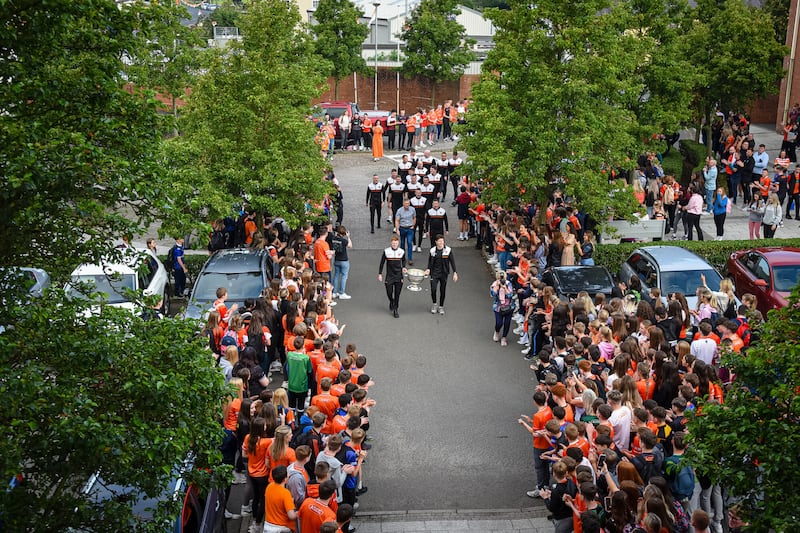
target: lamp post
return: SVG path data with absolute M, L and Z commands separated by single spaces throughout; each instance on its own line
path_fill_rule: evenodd
M 374 67 L 375 71 L 374 76 L 374 110 L 378 111 L 378 101 L 377 103 L 378 93 L 378 7 L 380 6 L 380 2 L 372 2 L 375 9 L 374 45 L 375 52 L 374 59 Z

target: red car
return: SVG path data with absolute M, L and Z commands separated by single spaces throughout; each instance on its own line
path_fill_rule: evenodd
M 735 285 L 735 291 L 739 298 L 746 293 L 751 293 L 757 297 L 759 310 L 766 317 L 768 310 L 784 307 L 788 302 L 788 297 L 792 289 L 797 286 L 800 279 L 800 248 L 776 247 L 765 247 L 734 252 L 728 260 L 727 265 L 728 273 Z

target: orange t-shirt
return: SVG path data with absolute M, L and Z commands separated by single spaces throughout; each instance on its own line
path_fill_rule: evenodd
M 415 131 L 416 127 L 416 116 L 410 116 L 406 122 L 407 132 L 412 133 Z
M 238 398 L 232 399 L 232 401 L 228 409 L 226 417 L 224 421 L 224 425 L 225 429 L 232 431 L 236 431 L 238 424 L 238 415 L 240 411 L 242 401 Z
M 273 524 L 282 526 L 287 528 L 294 532 L 296 521 L 288 519 L 288 511 L 295 510 L 294 502 L 290 491 L 280 484 L 274 483 L 270 483 L 265 492 L 265 521 Z
M 319 497 L 319 483 L 313 484 L 307 484 L 307 493 L 309 498 L 315 498 Z M 334 513 L 338 512 L 338 503 L 336 498 L 332 497 L 328 504 L 329 507 Z
M 544 430 L 546 422 L 553 418 L 552 411 L 549 406 L 544 406 L 535 413 L 532 418 L 532 426 L 535 431 Z M 544 437 L 533 437 L 533 447 L 539 449 L 550 449 L 550 438 L 546 436 Z
M 340 415 L 335 415 L 330 425 L 330 434 L 335 434 L 339 433 L 347 428 L 347 417 Z
M 345 393 L 345 386 L 347 385 L 340 383 L 336 383 L 331 387 L 330 392 L 332 396 L 338 397 Z
M 372 128 L 372 122 L 370 118 L 369 117 L 365 117 L 362 121 L 362 131 L 366 133 L 367 133 L 371 132 Z
M 313 244 L 315 267 L 318 272 L 327 273 L 331 273 L 331 261 L 327 253 L 330 249 L 330 246 L 324 238 L 318 238 Z
M 654 393 L 655 388 L 655 384 L 654 380 L 650 378 L 646 380 L 641 379 L 636 381 L 636 386 L 642 400 L 642 401 L 651 400 Z
M 307 352 L 312 364 L 312 368 L 315 374 L 316 374 L 319 364 L 325 360 L 324 356 L 324 352 L 321 350 L 313 350 L 308 352 Z
M 357 383 L 358 377 L 364 373 L 364 369 L 353 368 L 350 370 L 351 374 L 351 381 L 352 383 L 357 385 Z
M 252 220 L 248 219 L 245 222 L 245 244 L 249 245 L 253 242 L 253 237 L 257 229 L 256 223 Z
M 265 438 L 261 438 L 257 441 L 254 453 L 248 453 L 248 471 L 251 477 L 268 477 L 269 473 L 268 461 L 267 457 L 268 449 L 272 442 L 272 439 Z M 249 435 L 243 445 L 243 449 L 247 450 Z
M 332 382 L 336 382 L 338 380 L 338 376 L 341 369 L 341 365 L 338 361 L 334 360 L 330 362 L 330 363 L 324 360 L 317 366 L 317 370 L 316 374 L 318 390 L 321 390 L 321 380 L 325 377 L 331 378 Z
M 339 406 L 338 398 L 329 394 L 322 393 L 312 397 L 310 404 L 319 408 L 321 412 L 325 414 L 329 423 L 333 418 Z
M 308 497 L 303 501 L 298 512 L 300 523 L 300 533 L 319 533 L 322 524 L 329 521 L 336 522 L 336 515 L 329 506 L 315 498 Z
M 283 466 L 288 467 L 292 463 L 296 461 L 296 455 L 294 449 L 287 447 L 282 455 L 276 460 L 272 458 L 268 449 L 267 451 L 266 458 L 269 463 L 269 473 L 270 481 L 272 481 L 271 474 L 273 469 L 279 466 Z M 271 446 L 273 439 L 266 439 L 270 441 Z

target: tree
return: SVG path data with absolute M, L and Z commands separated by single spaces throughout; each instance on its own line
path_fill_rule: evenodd
M 332 69 L 328 72 L 334 79 L 334 99 L 338 100 L 338 89 L 340 80 L 354 72 L 365 75 L 369 70 L 362 55 L 362 44 L 369 34 L 369 26 L 361 23 L 359 19 L 365 15 L 351 0 L 320 0 L 313 16 L 317 23 L 311 28 L 316 38 L 316 52 L 330 63 Z
M 534 202 L 543 207 L 555 186 L 563 188 L 566 194 L 574 197 L 582 210 L 602 221 L 612 212 L 619 217 L 628 216 L 636 206 L 624 183 L 611 185 L 609 177 L 613 169 L 630 167 L 629 158 L 638 156 L 651 134 L 638 118 L 637 111 L 646 108 L 641 97 L 648 91 L 642 63 L 653 62 L 658 49 L 658 42 L 648 31 L 642 31 L 642 15 L 623 2 L 586 0 L 575 3 L 546 0 L 537 3 L 533 10 L 527 2 L 513 1 L 509 11 L 489 10 L 487 14 L 497 29 L 494 48 L 487 56 L 479 84 L 474 87 L 468 127 L 475 134 L 462 137 L 458 145 L 469 153 L 473 172 L 491 183 L 489 198 L 505 203 L 523 195 L 532 195 Z
M 789 305 L 783 309 L 770 311 L 766 321 L 759 329 L 760 339 L 745 355 L 729 352 L 722 355 L 722 363 L 735 377 L 723 405 L 708 403 L 698 406 L 698 414 L 689 421 L 688 429 L 691 439 L 688 455 L 691 464 L 727 489 L 737 503 L 738 515 L 752 525 L 747 531 L 789 531 L 796 525 L 800 496 L 792 487 L 796 481 L 797 450 L 800 445 L 800 346 L 797 341 L 797 332 L 800 325 L 800 289 L 794 288 Z
M 741 110 L 756 99 L 777 92 L 784 73 L 782 62 L 789 50 L 775 39 L 775 28 L 771 15 L 762 9 L 751 7 L 738 0 L 726 0 L 720 3 L 716 0 L 699 0 L 692 16 L 682 28 L 688 57 L 700 74 L 696 79 L 694 87 L 694 108 L 697 116 L 704 119 L 708 139 L 711 139 L 711 125 L 713 114 L 717 108 Z M 735 35 L 736 39 L 720 38 L 721 35 Z M 707 154 L 711 155 L 711 146 L 709 142 Z
M 455 18 L 460 12 L 457 6 L 457 0 L 422 0 L 411 12 L 407 25 L 400 37 L 405 43 L 405 60 L 400 70 L 408 77 L 419 75 L 424 76 L 432 81 L 431 105 L 436 105 L 436 85 L 442 81 L 459 79 L 469 64 L 475 57 L 470 48 L 476 41 L 467 37 L 465 29 Z
M 0 15 L 5 22 L 0 33 L 0 77 L 7 82 L 0 84 L 0 171 L 3 185 L 0 191 L 0 231 L 5 239 L 0 251 L 0 266 L 46 265 L 55 279 L 62 279 L 82 260 L 99 259 L 107 250 L 109 241 L 125 234 L 135 234 L 152 221 L 169 199 L 169 188 L 164 185 L 164 174 L 157 160 L 161 129 L 153 93 L 140 88 L 127 89 L 122 58 L 144 54 L 140 32 L 165 8 L 153 5 L 149 11 L 119 6 L 108 0 L 75 1 L 57 0 L 44 7 L 34 2 L 13 1 L 0 4 Z
M 218 471 L 220 428 L 217 418 L 225 388 L 217 370 L 194 338 L 195 324 L 174 320 L 146 321 L 123 310 L 69 299 L 57 289 L 31 302 L 24 283 L 10 267 L 29 265 L 45 268 L 59 287 L 78 263 L 120 258 L 109 244 L 120 235 L 140 233 L 172 200 L 160 162 L 161 127 L 153 92 L 127 85 L 126 61 L 152 53 L 144 47 L 146 33 L 164 43 L 152 30 L 163 17 L 165 6 L 119 6 L 111 0 L 54 1 L 46 3 L 15 1 L 0 4 L 0 77 L 7 82 L 0 85 L 0 174 L 3 180 L 0 225 L 4 240 L 0 258 L 0 390 L 5 402 L 0 414 L 0 466 L 5 481 L 21 474 L 24 483 L 0 497 L 0 520 L 5 531 L 49 531 L 73 529 L 84 531 L 119 531 L 132 529 L 132 501 L 121 499 L 100 504 L 88 502 L 80 490 L 92 474 L 99 471 L 107 482 L 129 486 L 132 492 L 156 496 L 165 492 L 172 471 L 191 452 L 212 476 Z M 174 516 L 175 502 L 167 502 L 158 516 Z M 163 521 L 135 530 L 164 529 Z M 139 297 L 139 306 L 155 304 Z
M 308 205 L 320 201 L 328 189 L 323 179 L 323 161 L 314 142 L 314 125 L 307 117 L 312 99 L 320 95 L 329 65 L 315 54 L 310 36 L 299 27 L 300 17 L 295 4 L 272 0 L 248 3 L 248 12 L 241 17 L 242 42 L 232 42 L 230 48 L 214 55 L 194 87 L 181 121 L 181 136 L 166 143 L 165 166 L 171 169 L 176 194 L 184 199 L 174 207 L 176 212 L 190 213 L 195 220 L 223 218 L 245 203 L 258 212 L 284 217 L 291 225 L 306 221 Z M 166 212 L 166 225 L 173 227 L 172 212 Z
M 200 63 L 200 47 L 203 41 L 200 29 L 183 26 L 180 20 L 188 18 L 188 13 L 183 6 L 169 6 L 156 10 L 157 16 L 149 17 L 150 23 L 142 28 L 137 34 L 143 41 L 140 54 L 130 56 L 130 65 L 127 69 L 131 81 L 139 86 L 158 91 L 161 97 L 168 102 L 171 115 L 167 131 L 177 136 L 176 124 L 178 115 L 178 99 L 184 96 L 186 89 L 191 86 Z M 132 8 L 146 12 L 153 9 L 148 5 L 136 5 Z

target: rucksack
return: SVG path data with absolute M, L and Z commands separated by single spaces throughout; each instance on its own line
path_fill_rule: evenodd
M 208 247 L 209 251 L 213 252 L 225 248 L 225 236 L 224 232 L 217 230 L 212 231 Z
M 244 246 L 246 236 L 245 225 L 247 214 L 243 212 L 237 219 L 235 225 L 233 239 L 233 243 L 232 243 L 234 247 L 240 247 Z
M 664 204 L 666 205 L 670 205 L 674 204 L 675 199 L 674 198 L 674 188 L 670 185 L 666 186 L 664 194 Z
M 664 470 L 672 492 L 676 499 L 681 500 L 685 498 L 691 498 L 695 485 L 695 475 L 692 467 L 688 464 L 680 465 L 680 457 L 673 456 L 665 460 L 665 466 Z
M 168 250 L 165 262 L 165 267 L 169 273 L 174 270 L 175 257 L 175 253 L 177 245 L 174 245 Z
M 749 323 L 746 318 L 738 318 L 738 316 L 735 320 L 738 325 L 736 333 L 742 340 L 745 347 L 749 346 L 751 341 L 751 332 L 750 328 Z

